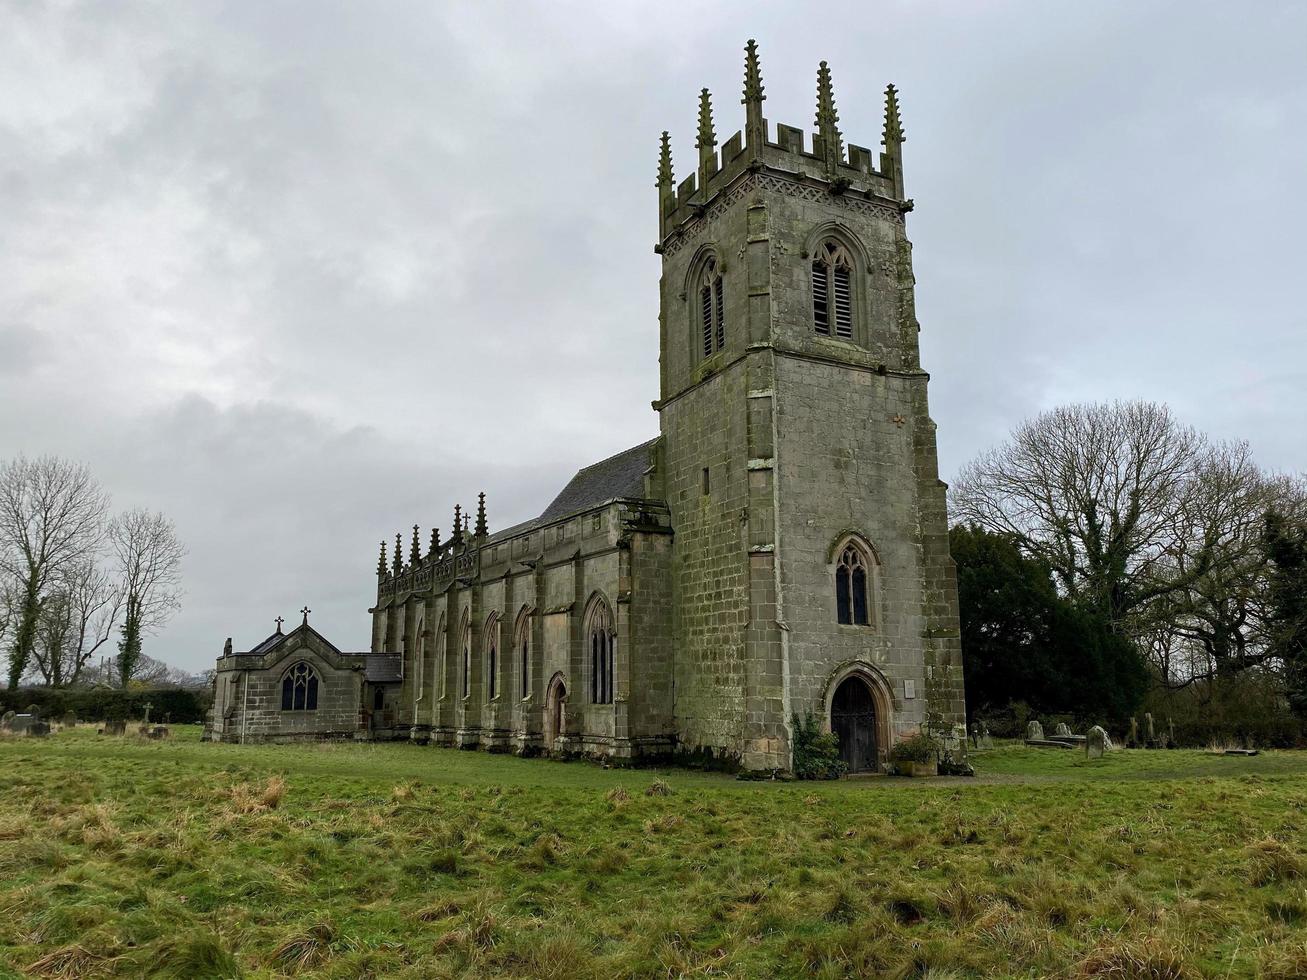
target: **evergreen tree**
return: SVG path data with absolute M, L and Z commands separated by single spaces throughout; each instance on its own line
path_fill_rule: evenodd
M 141 604 L 135 597 L 129 596 L 126 615 L 121 631 L 122 635 L 118 645 L 119 651 L 118 664 L 121 686 L 127 688 L 141 658 L 142 651 L 141 630 Z
M 1272 564 L 1270 595 L 1271 649 L 1283 665 L 1287 698 L 1293 711 L 1300 717 L 1307 718 L 1307 526 L 1293 523 L 1282 514 L 1272 512 L 1267 514 L 1265 522 L 1265 541 Z
M 1014 702 L 1025 702 L 1039 712 L 1073 713 L 1115 719 L 1127 716 L 1139 705 L 1148 687 L 1147 667 L 1135 646 L 1115 633 L 1101 611 L 1081 608 L 1057 592 L 1052 571 L 1044 562 L 1023 553 L 1013 536 L 994 533 L 975 526 L 955 526 L 950 533 L 950 545 L 957 567 L 968 714 L 999 710 Z

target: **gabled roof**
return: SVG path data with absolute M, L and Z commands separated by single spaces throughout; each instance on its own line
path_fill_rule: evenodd
M 338 648 L 312 627 L 305 623 L 287 633 L 275 632 L 248 651 L 243 651 L 233 654 L 239 656 L 260 656 L 270 652 L 301 632 L 307 632 L 316 637 L 332 651 L 337 654 L 342 653 Z
M 580 511 L 588 509 L 616 498 L 642 498 L 644 494 L 644 474 L 651 464 L 654 448 L 658 440 L 656 438 L 579 470 L 537 520 L 543 523 Z

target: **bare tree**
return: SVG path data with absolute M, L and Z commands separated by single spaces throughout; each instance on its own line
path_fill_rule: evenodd
M 125 616 L 118 660 L 121 684 L 125 687 L 131 679 L 141 656 L 141 637 L 160 629 L 181 604 L 180 567 L 185 550 L 177 537 L 174 524 L 161 513 L 136 508 L 121 515 L 110 526 L 109 536 L 116 562 L 125 609 Z
M 122 593 L 107 570 L 92 560 L 86 559 L 73 565 L 63 573 L 43 607 L 37 641 L 33 651 L 33 665 L 47 685 L 56 687 L 78 683 L 88 662 L 110 639 L 123 606 Z
M 17 593 L 9 661 L 8 687 L 14 690 L 27 669 L 36 642 L 42 608 L 53 582 L 73 564 L 95 553 L 101 541 L 109 498 L 84 466 L 53 457 L 28 458 L 21 456 L 0 468 L 0 574 L 9 579 Z
M 1213 452 L 1203 436 L 1175 421 L 1166 406 L 1143 402 L 1077 405 L 1051 410 L 1017 427 L 1008 443 L 977 458 L 964 468 L 952 492 L 955 511 L 963 519 L 1015 537 L 1027 551 L 1048 563 L 1066 593 L 1085 607 L 1096 609 L 1117 625 L 1141 607 L 1175 591 L 1207 570 L 1213 541 L 1188 541 L 1185 515 L 1197 476 L 1209 462 Z M 1182 553 L 1190 556 L 1182 565 L 1177 559 Z

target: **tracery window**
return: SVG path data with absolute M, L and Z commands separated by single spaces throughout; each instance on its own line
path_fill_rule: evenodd
M 597 704 L 613 703 L 614 645 L 615 636 L 608 604 L 600 600 L 593 608 L 587 635 L 590 650 L 591 700 Z
M 819 246 L 812 265 L 813 319 L 816 332 L 850 340 L 853 335 L 852 260 L 846 248 L 838 240 L 828 239 Z
M 868 581 L 869 575 L 868 560 L 863 551 L 854 545 L 850 544 L 843 549 L 836 567 L 835 578 L 838 623 L 852 625 L 869 625 Z
M 301 661 L 293 666 L 282 679 L 282 711 L 315 711 L 317 706 L 319 681 L 315 671 L 305 662 Z
M 705 358 L 724 348 L 725 339 L 724 320 L 724 292 L 723 281 L 715 257 L 710 256 L 704 264 L 699 284 L 699 309 L 702 338 L 702 353 Z

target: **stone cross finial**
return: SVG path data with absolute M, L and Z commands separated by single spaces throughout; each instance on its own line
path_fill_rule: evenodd
M 312 610 L 306 605 L 300 610 L 303 616 L 302 625 L 307 626 L 308 624 L 308 616 Z
M 282 633 L 282 627 L 284 620 L 281 616 L 275 618 L 276 627 L 276 631 L 278 634 Z
M 750 38 L 746 46 L 746 61 L 742 104 L 746 105 L 746 127 L 745 131 L 746 143 L 751 151 L 760 151 L 765 137 L 762 113 L 762 103 L 765 99 L 756 41 Z
M 478 496 L 478 502 L 477 517 L 475 531 L 476 537 L 485 537 L 488 533 L 488 525 L 486 515 L 485 498 L 486 496 L 484 492 L 480 492 Z
M 826 61 L 822 61 L 819 66 L 818 77 L 816 123 L 819 134 L 822 138 L 827 169 L 833 174 L 836 165 L 841 162 L 843 153 L 841 134 L 837 126 L 838 116 L 835 105 L 830 70 Z
M 666 191 L 670 191 L 674 184 L 669 131 L 663 131 L 661 135 L 661 141 L 656 186 Z

